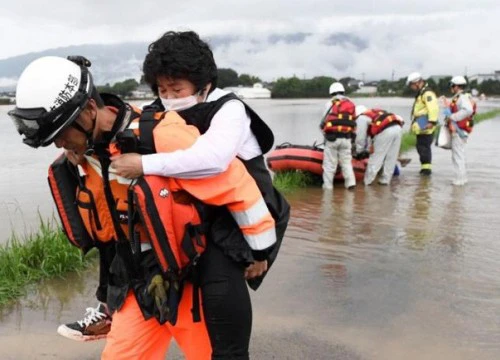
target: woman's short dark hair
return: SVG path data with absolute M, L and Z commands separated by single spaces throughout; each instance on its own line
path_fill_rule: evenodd
M 156 95 L 158 95 L 158 90 L 157 81 L 159 77 L 163 77 L 177 79 L 185 79 L 193 83 L 198 91 L 203 89 L 208 83 L 212 83 L 210 92 L 216 87 L 217 79 L 217 69 L 213 54 L 208 44 L 200 39 L 199 35 L 193 31 L 179 32 L 169 31 L 157 40 L 149 45 L 147 54 L 143 64 L 144 80 L 151 88 Z

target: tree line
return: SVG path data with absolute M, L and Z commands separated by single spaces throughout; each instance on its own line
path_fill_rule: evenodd
M 218 82 L 217 86 L 221 88 L 240 86 L 251 86 L 257 82 L 262 83 L 267 88 L 271 90 L 271 96 L 274 98 L 324 98 L 329 97 L 328 90 L 332 82 L 338 81 L 342 83 L 346 90 L 346 94 L 353 94 L 358 88 L 357 83 L 353 77 L 346 77 L 338 79 L 332 77 L 322 76 L 314 77 L 310 79 L 301 79 L 295 76 L 287 78 L 280 78 L 273 82 L 264 82 L 257 76 L 246 74 L 238 74 L 235 70 L 228 68 L 222 68 L 218 70 Z M 377 92 L 373 95 L 382 96 L 402 96 L 407 97 L 416 95 L 406 85 L 406 78 L 401 78 L 395 81 L 382 80 L 377 83 Z M 122 82 L 118 82 L 113 85 L 107 84 L 103 86 L 98 86 L 99 91 L 113 93 L 123 97 L 130 97 L 132 92 L 137 89 L 139 85 L 144 83 L 142 77 L 140 83 L 133 79 L 128 79 Z M 489 80 L 483 81 L 479 85 L 475 79 L 469 85 L 469 89 L 476 89 L 479 93 L 483 93 L 487 95 L 500 95 L 500 81 L 496 80 Z M 452 76 L 441 78 L 437 81 L 431 78 L 427 79 L 429 86 L 435 91 L 438 96 L 443 95 L 450 96 L 449 85 Z

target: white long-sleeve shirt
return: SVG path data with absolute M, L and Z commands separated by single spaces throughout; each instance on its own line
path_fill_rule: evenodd
M 230 100 L 223 105 L 214 116 L 206 133 L 199 137 L 192 147 L 184 150 L 179 150 L 169 153 L 156 153 L 142 156 L 143 174 L 175 177 L 180 178 L 202 178 L 217 174 L 226 170 L 232 160 L 237 156 L 244 160 L 251 159 L 262 154 L 260 147 L 255 136 L 250 128 L 250 118 L 246 112 L 244 105 L 238 100 Z M 207 97 L 207 102 L 214 101 L 229 93 L 217 88 Z
M 359 153 L 364 151 L 368 151 L 371 144 L 371 139 L 368 135 L 368 129 L 372 121 L 372 120 L 368 115 L 360 114 L 356 120 L 356 137 L 355 141 L 356 147 L 356 152 Z

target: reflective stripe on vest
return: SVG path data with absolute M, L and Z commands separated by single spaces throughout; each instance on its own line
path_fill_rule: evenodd
M 368 111 L 362 114 L 369 117 L 372 121 L 369 127 L 368 131 L 370 136 L 374 137 L 381 132 L 391 124 L 391 123 L 396 122 L 402 127 L 402 121 L 394 114 L 389 113 L 383 110 L 377 109 L 373 109 Z
M 338 99 L 332 100 L 332 105 L 328 113 L 325 118 L 325 124 L 322 130 L 325 133 L 354 133 L 356 125 L 355 120 L 355 106 L 353 102 L 346 98 Z

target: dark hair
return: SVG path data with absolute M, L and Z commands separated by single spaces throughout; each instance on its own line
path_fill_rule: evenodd
M 208 44 L 200 39 L 197 33 L 192 31 L 180 32 L 169 31 L 157 40 L 149 45 L 147 54 L 143 64 L 144 80 L 151 88 L 156 95 L 158 95 L 158 90 L 157 81 L 159 77 L 164 77 L 176 79 L 185 79 L 193 83 L 198 91 L 203 89 L 208 83 L 212 83 L 210 92 L 216 87 L 217 81 L 217 69 L 213 54 Z

